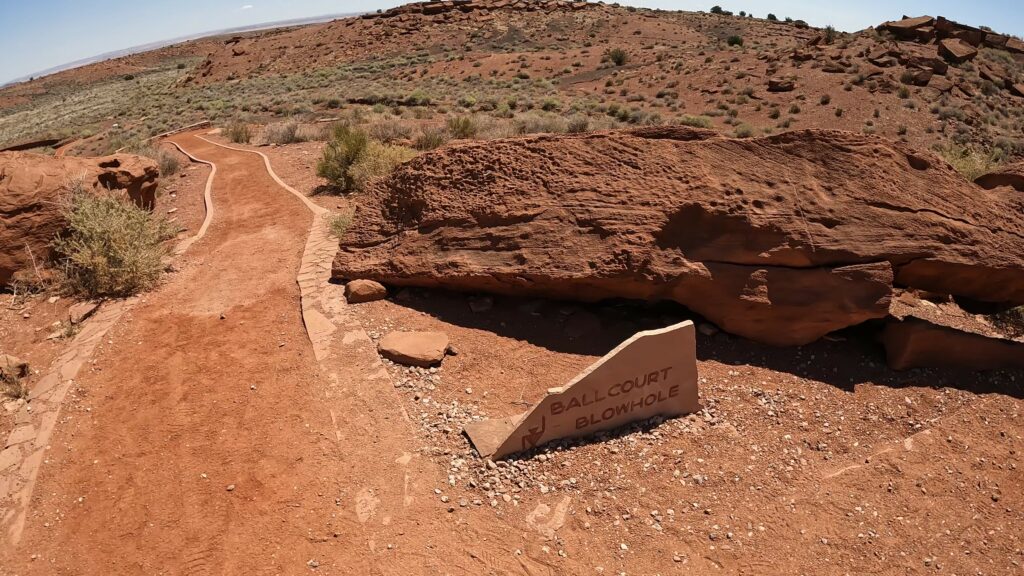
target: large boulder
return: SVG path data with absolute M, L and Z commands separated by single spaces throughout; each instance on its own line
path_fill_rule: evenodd
M 676 127 L 568 136 L 540 136 L 456 145 L 415 158 L 371 188 L 335 258 L 333 276 L 340 280 L 363 278 L 393 284 L 592 301 L 615 297 L 642 300 L 675 300 L 731 332 L 776 345 L 804 344 L 839 328 L 886 316 L 893 283 L 988 301 L 1024 303 L 1024 198 L 985 190 L 967 182 L 940 158 L 879 137 L 835 131 L 802 130 L 749 140 L 720 137 L 713 132 Z
M 153 207 L 159 174 L 157 164 L 148 158 L 122 154 L 98 158 L 59 157 L 19 152 L 0 153 L 0 285 L 6 285 L 17 271 L 45 262 L 51 255 L 50 243 L 65 225 L 61 209 L 75 183 L 80 182 L 84 190 L 122 190 L 137 204 L 148 209 Z
M 966 42 L 958 38 L 948 38 L 939 42 L 938 47 L 938 54 L 947 60 L 954 63 L 962 63 L 973 59 L 978 55 L 978 50 Z

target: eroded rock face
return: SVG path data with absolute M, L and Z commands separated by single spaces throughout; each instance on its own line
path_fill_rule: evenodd
M 1024 303 L 1024 224 L 1019 216 L 1024 199 L 985 190 L 966 182 L 940 158 L 873 135 L 806 130 L 753 139 L 722 138 L 711 132 L 684 128 L 655 128 L 577 136 L 543 136 L 456 145 L 418 157 L 375 186 L 357 215 L 334 262 L 334 277 L 344 280 L 362 278 L 393 284 L 594 301 L 610 297 L 679 301 L 732 333 L 777 345 L 805 344 L 831 331 L 886 315 L 893 283 L 988 301 Z
M 1012 188 L 1020 192 L 1024 192 L 1024 161 L 1020 161 L 999 167 L 997 170 L 981 176 L 976 179 L 975 183 L 987 189 L 991 189 L 1003 186 Z
M 54 237 L 64 226 L 61 205 L 71 183 L 80 180 L 86 190 L 124 190 L 135 203 L 148 209 L 153 206 L 159 172 L 155 162 L 144 157 L 122 154 L 98 158 L 58 157 L 18 152 L 0 153 L 0 285 L 7 284 L 15 272 L 31 266 L 33 257 L 40 265 L 51 256 L 50 244 Z

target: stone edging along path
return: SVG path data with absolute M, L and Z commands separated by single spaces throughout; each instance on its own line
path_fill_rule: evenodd
M 122 300 L 106 301 L 84 324 L 65 350 L 51 365 L 48 371 L 33 384 L 29 392 L 29 402 L 22 405 L 15 416 L 15 428 L 5 440 L 0 455 L 0 542 L 7 541 L 14 545 L 18 544 L 27 516 L 28 508 L 44 454 L 58 420 L 63 402 L 81 368 L 93 354 L 97 345 L 120 318 L 139 301 L 139 296 Z M 216 170 L 215 164 L 193 156 L 176 144 L 171 143 L 194 162 L 210 165 L 211 171 L 206 182 L 204 194 L 205 218 L 198 232 L 179 242 L 170 253 L 174 257 L 180 256 L 205 235 L 213 218 L 212 186 Z

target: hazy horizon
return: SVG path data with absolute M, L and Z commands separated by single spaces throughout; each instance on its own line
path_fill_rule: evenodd
M 38 75 L 67 65 L 134 48 L 180 39 L 206 36 L 228 29 L 274 24 L 285 21 L 365 12 L 389 8 L 406 2 L 390 0 L 341 1 L 335 0 L 157 0 L 141 4 L 124 0 L 98 0 L 87 4 L 70 0 L 44 0 L 30 3 L 0 2 L 0 21 L 7 22 L 9 28 L 0 38 L 0 51 L 7 56 L 0 63 L 0 85 Z M 993 0 L 971 3 L 955 2 L 950 0 L 889 2 L 866 0 L 856 3 L 808 3 L 795 0 L 717 2 L 724 8 L 737 13 L 743 10 L 761 18 L 772 12 L 780 18 L 802 19 L 815 26 L 832 25 L 842 31 L 856 31 L 907 15 L 942 15 L 965 24 L 989 26 L 998 32 L 1020 36 L 1024 33 L 1024 12 L 1012 0 Z M 632 0 L 621 4 L 670 10 L 707 11 L 715 4 L 701 0 Z M 116 33 L 96 33 L 112 26 L 116 26 Z

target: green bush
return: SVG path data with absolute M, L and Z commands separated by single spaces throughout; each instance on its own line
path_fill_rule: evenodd
M 623 48 L 614 48 L 607 51 L 606 56 L 611 62 L 617 66 L 624 66 L 628 60 L 628 54 Z
M 742 37 L 738 35 L 733 35 L 728 37 L 727 42 L 728 46 L 742 46 L 744 41 Z
M 68 229 L 54 240 L 53 246 L 59 258 L 63 272 L 65 288 L 70 292 L 92 298 L 130 296 L 151 288 L 157 283 L 164 266 L 162 260 L 167 252 L 163 242 L 173 237 L 173 229 L 168 222 L 135 205 L 125 195 L 112 193 L 96 194 L 84 192 L 80 184 L 73 187 L 65 211 Z
M 416 151 L 406 147 L 379 143 L 375 141 L 370 141 L 359 155 L 349 170 L 350 177 L 356 190 L 365 190 L 368 184 L 374 180 L 388 175 L 399 165 L 413 158 L 417 155 Z
M 317 166 L 317 175 L 326 179 L 334 186 L 343 191 L 351 190 L 354 186 L 354 181 L 349 170 L 368 145 L 368 136 L 363 132 L 344 124 L 334 127 L 332 138 L 325 147 Z
M 461 139 L 467 139 L 475 137 L 479 131 L 478 123 L 471 116 L 456 116 L 448 119 L 447 124 L 448 130 L 454 138 Z

